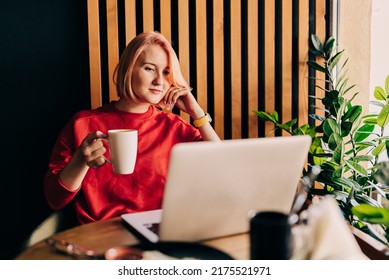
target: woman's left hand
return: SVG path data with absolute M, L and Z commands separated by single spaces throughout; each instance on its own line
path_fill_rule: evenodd
M 181 88 L 171 87 L 161 102 L 163 102 L 163 107 L 172 110 L 173 106 L 177 106 L 178 109 L 188 114 L 194 119 L 200 118 L 204 115 L 204 111 L 200 106 L 191 92 L 192 88 Z

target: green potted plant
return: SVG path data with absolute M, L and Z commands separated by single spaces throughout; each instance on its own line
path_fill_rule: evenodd
M 321 59 L 317 62 L 316 60 L 308 61 L 308 65 L 316 70 L 325 74 L 326 87 L 320 87 L 317 78 L 311 78 L 317 88 L 325 92 L 325 98 L 309 96 L 320 100 L 323 106 L 318 109 L 324 110 L 324 117 L 313 113 L 309 116 L 315 120 L 315 125 L 306 124 L 296 127 L 297 119 L 281 123 L 276 112 L 253 111 L 260 120 L 274 123 L 274 130 L 281 129 L 292 135 L 299 135 L 306 134 L 312 136 L 312 144 L 310 148 L 308 159 L 308 166 L 319 165 L 322 170 L 317 179 L 318 184 L 309 190 L 310 196 L 331 195 L 335 197 L 345 217 L 351 225 L 367 233 L 388 246 L 389 242 L 389 210 L 381 205 L 380 199 L 389 199 L 389 193 L 385 189 L 387 182 L 377 181 L 376 172 L 380 171 L 379 156 L 387 150 L 389 151 L 389 137 L 384 135 L 384 131 L 389 122 L 389 75 L 386 79 L 384 87 L 377 86 L 374 91 L 375 100 L 371 101 L 380 108 L 380 112 L 376 114 L 364 114 L 362 106 L 353 104 L 353 100 L 358 93 L 353 93 L 354 85 L 349 86 L 346 71 L 347 60 L 343 59 L 344 50 L 338 50 L 334 37 L 328 38 L 324 45 L 316 35 L 311 35 L 310 52 Z

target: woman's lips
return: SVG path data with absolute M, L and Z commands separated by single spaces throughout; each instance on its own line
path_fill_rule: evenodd
M 156 89 L 150 89 L 151 92 L 155 94 L 159 94 L 162 93 L 162 90 Z

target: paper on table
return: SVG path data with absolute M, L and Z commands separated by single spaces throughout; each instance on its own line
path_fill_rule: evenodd
M 315 260 L 346 259 L 351 260 L 364 259 L 368 259 L 363 253 L 351 231 L 343 217 L 337 204 L 334 198 L 327 196 L 315 204 L 312 204 L 307 210 L 307 224 L 294 227 L 292 231 L 294 243 L 294 247 L 292 259 L 310 259 Z

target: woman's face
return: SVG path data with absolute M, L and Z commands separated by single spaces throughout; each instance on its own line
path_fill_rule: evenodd
M 153 45 L 144 49 L 138 58 L 133 68 L 132 81 L 132 89 L 135 95 L 139 100 L 140 102 L 154 104 L 158 104 L 164 96 L 170 87 L 169 74 L 168 56 L 165 50 L 160 45 Z

